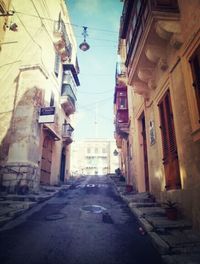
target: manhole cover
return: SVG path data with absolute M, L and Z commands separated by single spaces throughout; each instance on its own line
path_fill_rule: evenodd
M 57 213 L 59 214 L 52 214 L 45 217 L 46 220 L 49 221 L 57 220 L 62 219 L 66 217 L 66 215 L 61 213 Z
M 93 184 L 87 184 L 86 187 L 91 188 L 93 188 L 97 185 Z
M 101 213 L 103 212 L 107 209 L 103 207 L 98 205 L 87 205 L 85 206 L 84 206 L 80 209 L 82 210 L 93 213 L 98 213 L 96 214 Z

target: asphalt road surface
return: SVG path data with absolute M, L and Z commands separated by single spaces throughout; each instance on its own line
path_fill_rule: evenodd
M 0 263 L 3 264 L 148 264 L 146 263 L 158 264 L 162 263 L 159 255 L 152 245 L 148 235 L 140 233 L 139 225 L 127 206 L 115 192 L 110 179 L 106 177 L 95 176 L 85 178 L 71 186 L 68 191 L 63 191 L 51 199 L 37 212 L 28 217 L 26 221 L 12 229 L 0 232 Z

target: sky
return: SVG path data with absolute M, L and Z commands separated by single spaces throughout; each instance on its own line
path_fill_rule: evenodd
M 113 139 L 114 133 L 114 124 L 113 101 L 115 82 L 115 74 L 117 58 L 118 37 L 120 17 L 122 10 L 122 2 L 118 0 L 65 0 L 68 8 L 72 24 L 77 25 L 73 27 L 78 46 L 83 42 L 83 38 L 82 34 L 83 30 L 82 26 L 87 26 L 88 35 L 86 40 L 90 47 L 89 51 L 83 52 L 78 48 L 77 56 L 80 69 L 80 73 L 78 76 L 81 84 L 78 88 L 77 95 L 77 100 L 75 117 L 76 121 L 74 135 L 74 140 L 83 140 L 89 138 L 98 138 Z

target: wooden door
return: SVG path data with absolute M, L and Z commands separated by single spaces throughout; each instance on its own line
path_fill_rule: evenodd
M 40 180 L 42 184 L 50 184 L 51 169 L 52 155 L 52 141 L 47 135 L 44 139 L 43 144 L 42 156 L 41 165 L 41 178 Z
M 163 158 L 163 162 L 164 166 L 166 182 L 166 186 L 165 186 L 167 190 L 173 189 L 177 189 L 181 188 L 179 165 L 178 157 L 177 148 L 174 125 L 172 108 L 171 103 L 170 94 L 169 90 L 168 90 L 158 105 L 159 109 L 161 126 L 160 125 L 161 130 L 162 140 Z

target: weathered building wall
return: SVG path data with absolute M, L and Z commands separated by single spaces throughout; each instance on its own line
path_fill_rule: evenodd
M 43 163 L 44 145 L 45 137 L 49 138 L 49 141 L 52 146 L 51 154 L 47 159 L 51 160 L 51 165 L 48 169 L 50 176 L 46 178 L 45 183 L 50 184 L 59 184 L 60 178 L 60 173 L 61 153 L 64 143 L 62 139 L 62 126 L 65 121 L 70 122 L 70 117 L 64 112 L 60 102 L 62 79 L 63 70 L 61 62 L 57 73 L 55 73 L 55 57 L 56 53 L 54 45 L 54 39 L 55 23 L 59 18 L 59 14 L 64 21 L 70 42 L 72 46 L 71 64 L 76 64 L 76 43 L 74 38 L 72 29 L 69 23 L 69 17 L 63 0 L 52 1 L 48 1 L 48 6 L 44 6 L 44 2 L 26 1 L 22 5 L 20 0 L 13 0 L 9 8 L 15 11 L 12 17 L 7 18 L 7 27 L 4 28 L 3 36 L 5 42 L 15 41 L 14 43 L 3 45 L 0 54 L 0 61 L 3 62 L 0 66 L 0 77 L 1 81 L 0 98 L 0 145 L 1 183 L 10 191 L 16 191 L 16 186 L 21 185 L 26 185 L 31 189 L 38 189 L 42 170 L 45 171 L 45 164 Z M 56 110 L 54 123 L 46 125 L 38 123 L 39 111 L 41 107 L 48 107 L 52 103 Z M 14 22 L 18 25 L 18 31 L 9 30 L 9 26 Z M 66 161 L 68 159 L 67 155 L 70 155 L 69 151 L 66 155 Z
M 159 21 L 160 17 L 155 19 L 155 24 L 147 25 L 141 38 L 135 55 L 131 57 L 131 61 L 128 66 L 128 79 L 129 89 L 133 89 L 134 92 L 131 96 L 132 105 L 131 110 L 131 126 L 129 130 L 129 141 L 132 141 L 133 158 L 135 161 L 134 173 L 129 174 L 135 178 L 136 188 L 139 192 L 148 191 L 145 181 L 144 158 L 144 139 L 142 135 L 142 118 L 144 115 L 145 121 L 145 128 L 147 147 L 149 182 L 149 191 L 155 195 L 158 200 L 163 201 L 169 199 L 177 201 L 182 214 L 192 220 L 195 228 L 200 228 L 200 207 L 199 203 L 200 183 L 199 179 L 200 165 L 200 134 L 199 115 L 197 109 L 197 104 L 195 100 L 193 79 L 190 61 L 197 48 L 200 47 L 200 1 L 196 1 L 178 0 L 180 13 L 173 18 L 169 16 L 168 20 L 164 17 Z M 166 184 L 166 174 L 163 162 L 163 148 L 161 119 L 159 111 L 159 104 L 168 89 L 170 92 L 175 134 L 180 172 L 180 179 L 181 185 L 176 188 L 167 189 Z M 129 24 L 125 24 L 123 30 L 129 30 Z

